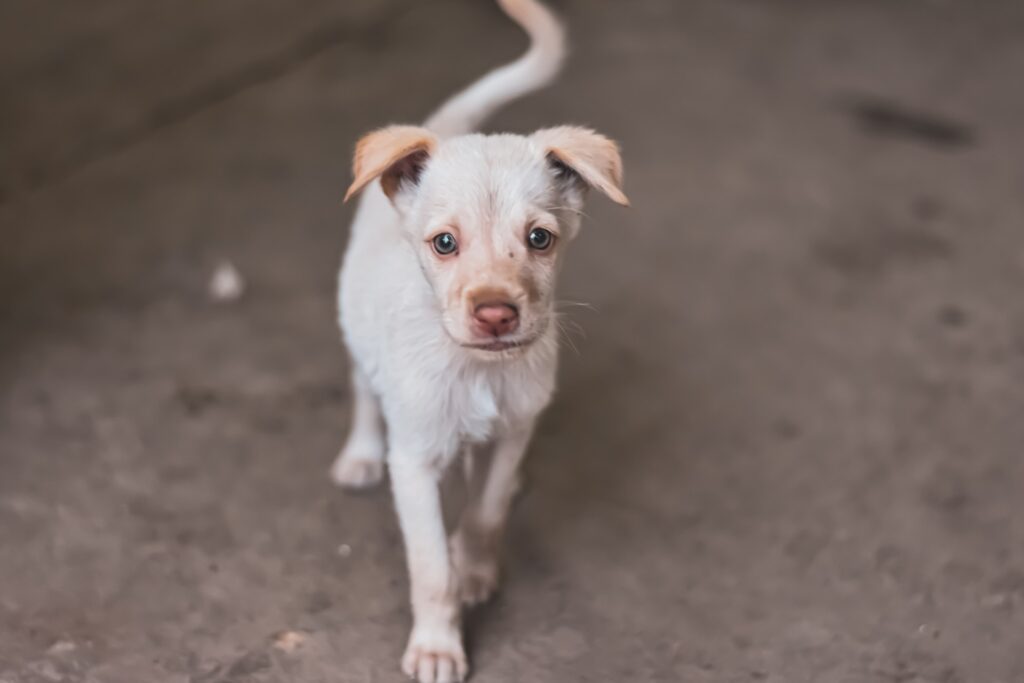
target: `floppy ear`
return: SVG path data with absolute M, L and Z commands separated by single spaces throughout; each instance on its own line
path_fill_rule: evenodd
M 390 126 L 370 133 L 361 138 L 356 146 L 353 163 L 354 179 L 343 200 L 348 200 L 376 178 L 380 177 L 383 191 L 392 200 L 403 183 L 416 183 L 425 164 L 437 144 L 437 137 L 428 130 L 413 126 Z
M 629 201 L 622 190 L 623 175 L 621 158 L 617 144 L 604 136 L 585 128 L 568 126 L 539 130 L 531 137 L 545 149 L 550 161 L 564 172 L 566 168 L 580 177 L 587 185 L 597 188 L 615 202 L 624 206 L 629 206 Z

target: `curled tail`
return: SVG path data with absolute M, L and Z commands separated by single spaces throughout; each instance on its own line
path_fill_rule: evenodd
M 552 13 L 539 0 L 498 0 L 502 9 L 528 33 L 532 43 L 527 52 L 517 60 L 493 70 L 450 98 L 426 121 L 425 126 L 443 138 L 468 133 L 477 129 L 487 117 L 509 102 L 547 85 L 558 74 L 565 52 L 565 38 L 562 26 Z

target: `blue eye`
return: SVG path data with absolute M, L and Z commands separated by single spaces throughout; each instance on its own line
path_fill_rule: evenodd
M 432 239 L 432 245 L 435 252 L 439 255 L 449 255 L 455 253 L 458 247 L 455 237 L 450 233 L 445 232 L 437 235 Z
M 531 249 L 542 251 L 548 249 L 554 241 L 554 237 L 551 232 L 543 228 L 535 227 L 530 232 L 528 236 L 528 244 Z

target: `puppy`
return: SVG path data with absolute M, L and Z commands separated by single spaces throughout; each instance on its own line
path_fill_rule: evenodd
M 477 126 L 501 105 L 547 84 L 559 69 L 564 50 L 564 34 L 556 18 L 536 0 L 498 0 L 505 12 L 528 32 L 532 46 L 519 60 L 492 71 L 446 102 L 423 126 L 390 126 L 368 134 L 357 143 L 349 198 L 363 191 L 340 274 L 340 322 L 351 357 L 354 410 L 350 435 L 331 471 L 334 481 L 349 488 L 364 488 L 381 481 L 386 458 L 407 555 L 414 623 L 400 667 L 422 683 L 462 680 L 468 671 L 460 630 L 460 605 L 487 599 L 497 586 L 499 543 L 516 486 L 517 472 L 538 416 L 550 400 L 555 384 L 557 341 L 554 284 L 563 253 L 578 232 L 584 196 L 591 186 L 625 206 L 620 155 L 615 143 L 591 130 L 575 127 L 544 128 L 528 136 L 473 134 Z M 472 444 L 492 444 L 491 470 L 471 483 L 468 503 L 449 543 L 442 517 L 439 484 L 445 469 Z

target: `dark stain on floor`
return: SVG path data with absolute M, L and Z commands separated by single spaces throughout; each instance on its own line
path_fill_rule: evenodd
M 974 130 L 968 125 L 945 116 L 931 112 L 909 108 L 891 101 L 871 98 L 854 99 L 846 105 L 848 111 L 861 130 L 870 135 L 881 137 L 900 138 L 939 148 L 955 148 L 971 146 L 977 141 Z

